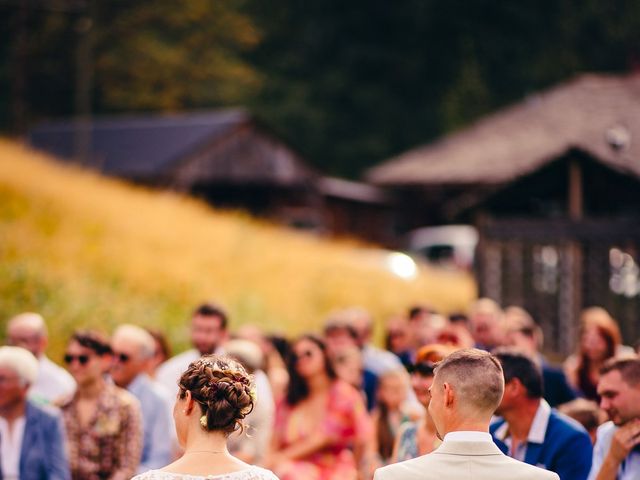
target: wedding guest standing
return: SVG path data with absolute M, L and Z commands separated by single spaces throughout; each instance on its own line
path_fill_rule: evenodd
M 86 331 L 74 333 L 67 346 L 64 359 L 78 386 L 75 395 L 62 406 L 66 431 L 72 478 L 76 480 L 129 480 L 136 472 L 140 460 L 142 448 L 142 428 L 139 402 L 133 395 L 104 379 L 111 360 L 111 350 L 108 340 L 96 332 Z
M 276 476 L 268 470 L 247 464 L 231 455 L 227 448 L 227 438 L 230 433 L 243 429 L 243 420 L 252 410 L 254 405 L 253 392 L 254 387 L 245 369 L 236 361 L 226 356 L 206 355 L 190 364 L 179 380 L 179 391 L 173 410 L 176 431 L 179 443 L 184 449 L 184 453 L 178 460 L 159 470 L 152 470 L 134 477 L 134 480 L 204 480 L 209 479 L 232 480 L 277 480 Z
M 36 313 L 28 312 L 17 315 L 10 319 L 7 325 L 7 343 L 14 346 L 21 347 L 30 351 L 38 361 L 38 377 L 29 389 L 29 398 L 37 403 L 54 403 L 73 394 L 76 387 L 75 382 L 70 374 L 66 370 L 49 359 L 45 353 L 48 343 L 48 332 L 46 324 L 42 316 Z

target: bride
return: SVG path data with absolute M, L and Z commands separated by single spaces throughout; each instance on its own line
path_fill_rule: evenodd
M 243 428 L 242 420 L 253 409 L 254 401 L 253 387 L 249 375 L 239 363 L 229 357 L 216 355 L 207 355 L 193 362 L 182 375 L 179 382 L 179 391 L 173 412 L 179 444 L 184 448 L 184 454 L 173 463 L 159 470 L 152 470 L 136 476 L 134 480 L 279 480 L 271 471 L 247 464 L 232 456 L 227 449 L 227 438 L 230 433 Z

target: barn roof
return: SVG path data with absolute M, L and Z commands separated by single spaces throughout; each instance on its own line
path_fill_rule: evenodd
M 153 114 L 92 119 L 86 126 L 88 133 L 88 165 L 112 175 L 137 178 L 154 177 L 201 146 L 222 137 L 238 126 L 250 120 L 250 116 L 244 109 L 227 109 L 211 111 L 163 115 Z M 28 139 L 30 144 L 64 159 L 73 159 L 76 155 L 77 131 L 83 125 L 76 120 L 44 122 L 31 130 Z
M 492 185 L 507 183 L 537 170 L 546 164 L 572 150 L 581 150 L 613 169 L 640 177 L 640 75 L 614 76 L 587 74 L 528 98 L 521 102 L 483 118 L 469 127 L 446 136 L 432 143 L 412 149 L 369 170 L 365 176 L 369 181 L 382 186 L 437 185 L 441 186 Z

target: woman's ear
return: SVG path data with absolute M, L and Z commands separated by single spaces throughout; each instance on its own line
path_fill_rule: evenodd
M 188 415 L 193 411 L 195 404 L 195 402 L 190 391 L 186 389 L 185 396 L 185 402 L 184 413 Z

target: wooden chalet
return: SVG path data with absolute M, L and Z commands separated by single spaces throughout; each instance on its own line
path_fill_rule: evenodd
M 405 228 L 437 223 L 468 222 L 478 227 L 480 235 L 476 266 L 481 294 L 494 298 L 504 305 L 516 304 L 527 308 L 544 328 L 547 351 L 563 354 L 570 353 L 576 345 L 578 312 L 584 307 L 597 304 L 606 307 L 620 323 L 625 340 L 630 343 L 640 338 L 640 171 L 640 75 L 622 76 L 584 75 L 482 119 L 471 126 L 432 143 L 409 151 L 370 170 L 365 178 L 377 185 L 393 188 L 403 200 L 405 213 L 402 219 Z
M 384 206 L 389 200 L 379 187 L 326 178 L 310 167 L 296 151 L 283 142 L 264 125 L 242 108 L 191 113 L 95 118 L 88 122 L 78 120 L 43 123 L 30 131 L 28 140 L 32 146 L 50 153 L 63 160 L 79 163 L 108 175 L 123 178 L 140 184 L 183 191 L 204 199 L 217 207 L 247 210 L 254 215 L 297 227 L 332 234 L 357 236 L 374 240 L 383 240 L 387 233 L 375 228 L 382 223 L 389 223 L 389 209 Z

